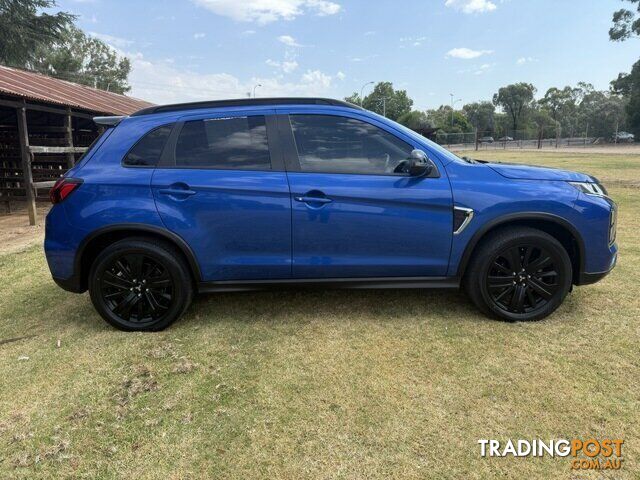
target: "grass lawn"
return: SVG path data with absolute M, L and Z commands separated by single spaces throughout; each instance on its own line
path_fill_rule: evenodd
M 613 184 L 610 193 L 620 205 L 618 238 L 621 250 L 618 268 L 600 284 L 575 289 L 552 318 L 533 324 L 495 322 L 482 317 L 460 293 L 445 291 L 326 291 L 217 294 L 198 298 L 185 317 L 167 331 L 154 334 L 122 333 L 111 328 L 95 314 L 87 295 L 66 294 L 51 282 L 41 248 L 35 246 L 21 253 L 0 256 L 0 478 L 424 478 L 636 478 L 640 467 L 640 297 L 640 236 L 638 232 L 640 190 L 620 181 L 640 180 L 640 156 L 538 154 L 529 152 L 483 152 L 472 156 L 567 167 L 592 173 Z M 572 473 L 569 458 L 480 458 L 478 439 L 553 438 L 624 438 L 622 471 Z M 6 344 L 2 340 L 31 336 Z

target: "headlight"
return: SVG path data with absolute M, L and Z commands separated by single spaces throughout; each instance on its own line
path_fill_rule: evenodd
M 601 185 L 597 183 L 583 182 L 567 182 L 571 185 L 583 193 L 588 195 L 597 196 L 604 197 L 602 196 L 607 196 L 607 192 L 605 188 Z

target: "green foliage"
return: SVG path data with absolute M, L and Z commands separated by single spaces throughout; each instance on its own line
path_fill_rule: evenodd
M 513 84 L 500 88 L 498 92 L 494 95 L 493 100 L 494 105 L 502 107 L 511 118 L 513 131 L 517 131 L 522 117 L 526 114 L 527 109 L 531 108 L 533 102 L 536 89 L 532 84 L 522 82 Z
M 344 98 L 345 101 L 356 105 L 361 105 L 361 100 L 360 95 L 356 92 L 353 93 L 353 94 L 349 96 Z
M 57 3 L 53 0 L 0 0 L 0 63 L 21 68 L 37 71 L 55 77 L 118 93 L 124 93 L 131 89 L 126 81 L 131 69 L 130 60 L 119 57 L 115 51 L 99 39 L 90 37 L 72 24 L 76 16 L 63 12 L 52 14 L 42 12 L 42 10 L 54 8 Z
M 637 4 L 636 12 L 628 9 L 621 9 L 615 12 L 614 13 L 612 18 L 613 26 L 610 28 L 609 33 L 610 40 L 615 41 L 624 41 L 630 38 L 635 38 L 640 37 L 640 15 L 636 15 L 640 12 L 640 0 L 626 0 L 628 3 Z
M 434 126 L 443 132 L 450 133 L 469 133 L 473 131 L 473 127 L 466 118 L 462 111 L 456 111 L 447 105 L 443 105 L 436 109 L 427 111 L 427 115 Z
M 117 93 L 124 93 L 130 90 L 127 80 L 131 67 L 129 59 L 119 57 L 116 52 L 101 40 L 87 36 L 84 32 L 72 26 L 65 34 L 60 44 L 53 46 L 46 46 L 39 49 L 32 66 L 34 69 L 55 77 L 66 79 L 78 83 Z
M 392 120 L 397 120 L 404 114 L 410 112 L 414 101 L 408 97 L 406 90 L 394 90 L 393 86 L 391 82 L 380 82 L 374 86 L 374 90 L 361 101 L 364 108 L 379 114 L 384 114 L 388 118 Z M 352 101 L 359 97 L 355 94 L 348 98 L 347 101 Z
M 60 12 L 53 14 L 45 13 L 40 10 L 52 8 L 56 6 L 55 0 L 0 0 L 0 63 L 15 66 L 28 66 L 33 59 L 37 50 L 46 46 L 56 45 L 62 41 L 66 31 L 71 26 L 75 16 L 65 12 Z
M 398 120 L 399 123 L 415 131 L 420 131 L 426 129 L 433 128 L 433 126 L 429 119 L 425 113 L 421 111 L 411 111 L 402 115 Z
M 489 134 L 494 131 L 495 123 L 495 107 L 490 101 L 484 101 L 480 102 L 474 102 L 463 106 L 463 110 L 464 114 L 473 127 L 483 134 Z
M 618 79 L 612 82 L 612 87 L 614 92 L 625 96 L 628 100 L 625 110 L 628 117 L 628 121 L 629 129 L 638 137 L 640 137 L 640 60 L 634 64 L 630 73 L 623 73 L 618 76 Z

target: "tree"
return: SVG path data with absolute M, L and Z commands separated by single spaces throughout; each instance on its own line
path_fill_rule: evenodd
M 130 90 L 127 80 L 131 67 L 129 59 L 125 57 L 119 57 L 116 52 L 101 40 L 88 36 L 76 27 L 71 27 L 64 35 L 60 44 L 53 46 L 43 46 L 37 51 L 31 67 L 45 74 L 116 93 L 124 93 Z
M 562 89 L 554 87 L 548 89 L 544 96 L 539 102 L 540 106 L 546 110 L 554 121 L 560 122 L 564 119 L 575 114 L 576 102 L 579 97 L 580 92 L 578 88 L 574 88 L 567 86 Z
M 633 65 L 630 74 L 622 73 L 612 83 L 612 88 L 615 93 L 622 95 L 628 100 L 625 110 L 626 110 L 628 124 L 630 129 L 636 136 L 640 138 L 640 60 Z
M 396 120 L 406 113 L 410 112 L 414 101 L 408 97 L 406 90 L 394 90 L 393 86 L 391 82 L 380 82 L 374 86 L 374 90 L 361 101 L 364 108 L 379 114 L 383 114 L 391 120 Z M 355 99 L 356 94 L 350 96 L 348 101 Z
M 480 102 L 474 102 L 463 106 L 463 112 L 467 119 L 479 132 L 488 134 L 493 132 L 495 124 L 495 107 L 491 102 L 485 101 Z
M 636 13 L 640 13 L 640 4 L 640 0 L 626 0 L 628 3 L 637 4 L 636 12 L 628 9 L 621 9 L 613 13 L 613 25 L 609 31 L 610 40 L 615 41 L 624 41 L 630 38 L 636 38 L 640 37 L 640 14 L 636 18 Z
M 0 63 L 13 66 L 23 67 L 29 64 L 34 58 L 35 53 L 39 48 L 49 45 L 55 45 L 61 42 L 66 31 L 76 17 L 66 12 L 51 14 L 39 11 L 52 8 L 56 6 L 55 0 L 0 0 Z
M 356 105 L 361 105 L 361 100 L 360 95 L 356 92 L 353 93 L 353 94 L 349 96 L 344 98 L 345 101 Z
M 513 84 L 500 88 L 498 92 L 494 95 L 493 100 L 494 105 L 502 107 L 506 113 L 510 116 L 514 133 L 518 130 L 519 123 L 526 110 L 531 107 L 536 89 L 532 84 L 522 82 Z
M 452 110 L 451 106 L 447 105 L 441 105 L 437 110 L 428 110 L 427 115 L 433 124 L 435 128 L 447 133 L 469 133 L 473 131 L 473 128 L 461 111 Z
M 411 111 L 402 115 L 398 120 L 399 123 L 415 131 L 419 132 L 423 130 L 433 128 L 432 124 L 425 113 L 421 111 Z

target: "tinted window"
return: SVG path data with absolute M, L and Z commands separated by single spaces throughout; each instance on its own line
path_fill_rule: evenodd
M 391 174 L 398 165 L 409 157 L 412 147 L 388 132 L 363 121 L 345 117 L 322 115 L 291 115 L 290 118 L 302 171 L 315 172 L 371 174 Z
M 155 166 L 161 155 L 165 144 L 174 125 L 167 125 L 155 129 L 148 133 L 140 140 L 136 144 L 127 155 L 124 160 L 124 165 L 139 166 Z
M 178 137 L 175 156 L 177 166 L 229 169 L 262 170 L 271 168 L 265 120 L 264 116 L 214 119 L 191 121 L 185 123 Z

